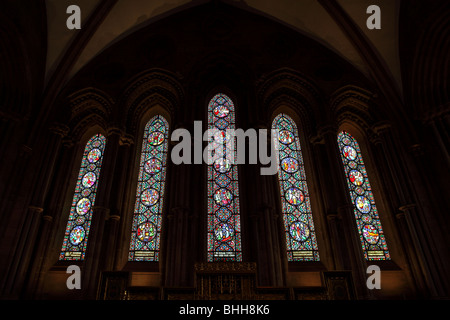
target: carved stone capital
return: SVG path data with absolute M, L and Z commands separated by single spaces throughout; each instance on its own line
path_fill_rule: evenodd
M 354 109 L 366 112 L 368 111 L 370 101 L 375 97 L 372 93 L 362 88 L 350 85 L 343 87 L 339 89 L 332 95 L 331 104 L 331 109 L 335 112 L 339 112 L 340 109 L 344 107 L 349 106 Z
M 323 137 L 324 137 L 327 135 L 331 135 L 334 137 L 338 136 L 337 135 L 337 128 L 335 125 L 331 124 L 326 124 L 328 125 L 324 125 L 318 129 L 318 136 Z
M 44 215 L 43 214 L 42 219 L 47 222 L 51 222 L 53 221 L 53 217 L 49 215 Z
M 373 133 L 368 136 L 370 142 L 375 145 L 378 145 L 382 143 L 382 140 L 380 136 L 379 135 L 379 134 L 371 132 Z
M 405 212 L 399 212 L 401 213 L 397 213 L 395 216 L 398 220 L 402 220 L 406 218 L 406 216 Z
M 122 136 L 122 130 L 120 128 L 113 126 L 112 126 L 108 128 L 106 134 L 108 137 L 114 135 L 116 135 L 120 137 Z
M 109 218 L 110 220 L 118 222 L 118 220 L 119 222 L 121 217 L 118 215 L 110 215 Z
M 29 206 L 28 208 L 30 211 L 31 212 L 34 214 L 38 214 L 39 215 L 43 213 L 44 209 L 40 207 L 34 206 Z
M 70 130 L 69 127 L 63 124 L 59 123 L 55 123 L 49 128 L 50 132 L 51 132 L 63 138 L 68 134 Z
M 385 121 L 381 121 L 383 122 L 378 122 L 373 125 L 372 128 L 373 132 L 378 135 L 380 135 L 389 131 L 392 130 L 392 126 L 389 122 Z
M 399 210 L 404 213 L 408 213 L 409 211 L 410 210 L 415 208 L 416 206 L 416 204 L 412 203 L 410 204 L 404 205 L 399 207 Z
M 131 146 L 134 142 L 134 136 L 133 136 L 130 134 L 125 133 L 120 137 L 119 144 L 122 146 L 127 146 L 127 147 Z
M 317 135 L 310 137 L 310 139 L 309 140 L 311 144 L 315 146 L 317 145 L 321 145 L 325 144 L 325 141 L 323 136 L 321 135 Z
M 62 141 L 62 146 L 68 149 L 74 146 L 75 144 L 75 143 L 71 138 L 65 137 Z

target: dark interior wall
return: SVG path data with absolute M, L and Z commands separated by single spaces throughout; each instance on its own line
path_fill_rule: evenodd
M 83 68 L 55 94 L 55 103 L 44 105 L 39 94 L 43 87 L 43 72 L 45 27 L 37 38 L 16 29 L 31 30 L 31 18 L 26 22 L 14 19 L 0 29 L 12 40 L 7 45 L 2 41 L 1 54 L 12 63 L 1 64 L 6 102 L 0 108 L 2 124 L 1 150 L 1 218 L 2 296 L 7 297 L 73 298 L 94 297 L 101 270 L 126 270 L 134 272 L 136 284 L 156 286 L 194 286 L 193 265 L 205 260 L 205 205 L 206 183 L 204 165 L 168 165 L 165 216 L 182 216 L 181 221 L 167 220 L 163 236 L 163 256 L 159 264 L 131 264 L 126 261 L 133 204 L 137 153 L 142 142 L 142 117 L 153 110 L 163 112 L 169 120 L 171 129 L 186 128 L 192 131 L 193 120 L 202 120 L 205 126 L 207 101 L 215 92 L 225 91 L 234 99 L 237 115 L 237 128 L 270 127 L 273 114 L 281 106 L 297 118 L 307 170 L 314 178 L 312 196 L 320 232 L 322 262 L 318 264 L 291 264 L 280 253 L 284 239 L 280 224 L 269 225 L 259 222 L 264 215 L 279 216 L 281 212 L 276 178 L 259 176 L 259 166 L 245 165 L 240 168 L 240 178 L 245 260 L 259 263 L 258 281 L 262 285 L 275 287 L 316 286 L 321 285 L 320 272 L 324 270 L 352 270 L 359 297 L 365 297 L 364 266 L 354 245 L 356 234 L 333 239 L 333 230 L 345 234 L 348 228 L 345 224 L 349 211 L 339 160 L 336 156 L 335 137 L 338 129 L 349 123 L 361 130 L 373 174 L 377 176 L 378 199 L 386 210 L 381 216 L 393 254 L 393 263 L 383 267 L 389 286 L 378 294 L 381 298 L 448 296 L 448 279 L 444 271 L 448 261 L 447 178 L 448 164 L 443 157 L 431 155 L 446 153 L 448 143 L 448 99 L 440 98 L 435 127 L 417 121 L 417 115 L 399 119 L 376 85 L 339 56 L 312 39 L 267 18 L 220 3 L 214 2 L 180 12 L 140 29 L 106 49 Z M 57 262 L 71 198 L 71 188 L 77 175 L 79 155 L 88 136 L 95 131 L 105 132 L 109 139 L 111 153 L 102 203 L 103 209 L 88 250 L 99 255 L 94 260 L 81 265 L 92 283 L 85 293 L 67 293 L 65 268 Z M 409 132 L 403 130 L 412 124 L 425 132 L 416 145 L 404 145 Z M 405 75 L 413 74 L 421 56 L 418 52 L 415 64 L 404 64 Z M 264 233 L 276 240 L 256 243 L 251 240 Z M 173 235 L 180 228 L 187 231 L 185 236 Z M 46 11 L 37 4 L 30 13 Z M 442 43 L 437 40 L 431 44 L 439 51 Z M 420 85 L 411 80 L 409 92 Z M 17 13 L 24 13 L 26 9 L 14 8 Z M 21 72 L 10 66 L 21 66 Z M 11 104 L 22 108 L 11 110 Z M 44 119 L 38 126 L 33 122 Z M 411 19 L 405 13 L 403 20 Z M 267 261 L 267 252 L 273 253 Z

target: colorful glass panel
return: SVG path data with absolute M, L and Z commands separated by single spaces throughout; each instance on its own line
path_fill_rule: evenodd
M 279 152 L 278 162 L 279 166 L 278 173 L 286 242 L 288 261 L 319 261 L 320 259 L 313 220 L 309 195 L 297 127 L 294 121 L 287 114 L 279 114 L 274 120 L 272 124 L 272 128 L 277 133 L 274 137 L 274 142 Z
M 93 212 L 92 208 L 95 202 L 98 183 L 105 147 L 106 139 L 103 135 L 97 134 L 88 141 L 85 147 L 74 194 L 70 213 L 65 233 L 59 260 L 84 260 L 85 256 L 88 238 Z
M 240 217 L 238 177 L 238 167 L 226 158 L 226 151 L 224 148 L 223 157 L 218 159 L 212 164 L 208 166 L 208 215 L 207 248 L 207 258 L 208 262 L 219 261 L 242 261 Z M 221 93 L 219 93 L 212 98 L 208 106 L 208 125 L 209 129 L 216 129 L 221 131 L 221 138 L 216 142 L 226 148 L 225 142 L 232 138 L 226 134 L 226 129 L 235 129 L 235 111 L 233 103 L 229 97 Z M 234 154 L 236 154 L 236 144 L 234 144 Z
M 338 143 L 344 167 L 351 199 L 354 207 L 354 212 L 361 243 L 366 260 L 390 260 L 390 256 L 377 210 L 366 170 L 358 143 L 354 137 L 347 132 L 343 131 L 338 134 Z
M 157 115 L 150 120 L 145 127 L 136 195 L 135 207 L 132 224 L 132 230 L 128 261 L 159 261 L 161 225 L 164 195 L 164 190 L 168 144 L 169 125 L 163 116 Z

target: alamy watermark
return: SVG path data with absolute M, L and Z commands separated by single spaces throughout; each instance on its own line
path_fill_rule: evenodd
M 379 266 L 375 265 L 369 265 L 366 271 L 366 273 L 370 275 L 366 281 L 366 285 L 369 290 L 377 289 L 381 289 L 381 271 Z
M 171 159 L 174 164 L 200 164 L 204 162 L 209 165 L 218 164 L 227 166 L 235 164 L 257 164 L 259 159 L 260 164 L 269 166 L 260 168 L 261 175 L 275 175 L 278 171 L 279 139 L 279 130 L 274 129 L 270 130 L 270 136 L 267 129 L 255 129 L 251 128 L 245 131 L 242 129 L 230 129 L 222 130 L 215 128 L 210 128 L 203 132 L 202 121 L 194 121 L 194 136 L 186 129 L 177 129 L 172 132 L 171 137 L 171 141 L 180 141 L 173 148 L 171 152 Z M 203 142 L 208 142 L 207 146 L 203 149 Z

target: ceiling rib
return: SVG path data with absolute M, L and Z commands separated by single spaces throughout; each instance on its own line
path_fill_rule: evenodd
M 32 139 L 36 138 L 35 132 L 39 132 L 40 127 L 45 123 L 54 102 L 58 93 L 64 85 L 70 72 L 77 60 L 83 50 L 97 30 L 103 21 L 107 16 L 118 0 L 102 0 L 76 35 L 72 42 L 71 42 L 48 82 L 43 95 L 42 101 L 42 105 L 49 106 L 47 110 L 49 110 L 46 114 L 41 114 L 41 118 L 36 121 L 29 137 Z
M 396 83 L 392 75 L 387 67 L 379 56 L 377 51 L 356 24 L 353 20 L 337 2 L 336 0 L 317 0 L 341 28 L 366 64 L 372 75 L 377 86 L 386 98 L 388 103 L 392 106 L 392 112 L 396 113 L 396 119 L 406 119 L 405 115 L 402 112 L 402 101 L 401 96 L 398 91 Z M 414 129 L 410 123 L 405 124 L 407 132 L 411 132 L 410 138 L 415 141 L 415 133 Z

